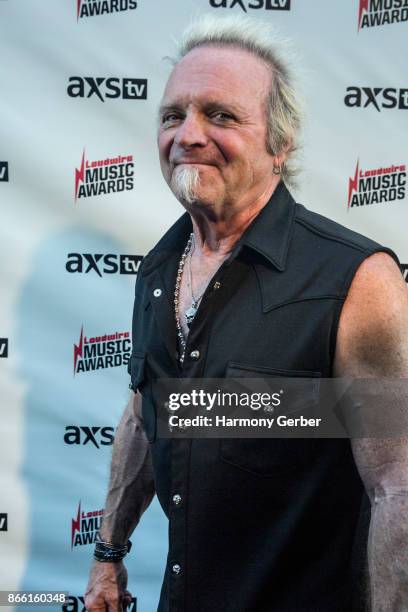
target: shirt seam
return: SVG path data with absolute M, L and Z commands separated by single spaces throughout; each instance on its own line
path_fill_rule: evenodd
M 308 222 L 304 220 L 297 217 L 295 220 L 295 222 L 300 224 L 308 229 L 313 233 L 328 240 L 331 240 L 350 247 L 362 253 L 369 254 L 372 250 L 359 245 L 356 243 L 327 232 L 324 232 L 319 230 Z M 380 247 L 382 245 L 377 245 Z

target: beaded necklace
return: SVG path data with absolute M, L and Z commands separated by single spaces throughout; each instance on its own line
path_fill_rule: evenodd
M 175 315 L 177 330 L 177 334 L 179 342 L 181 348 L 181 352 L 179 360 L 181 365 L 184 361 L 186 348 L 186 341 L 183 334 L 181 327 L 179 313 L 179 298 L 181 281 L 186 259 L 190 251 L 193 242 L 193 238 L 194 234 L 191 233 L 188 240 L 185 248 L 181 257 L 178 268 L 175 286 L 174 295 L 174 303 Z

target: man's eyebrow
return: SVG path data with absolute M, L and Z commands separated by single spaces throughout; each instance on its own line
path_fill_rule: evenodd
M 202 106 L 206 112 L 216 110 L 228 111 L 235 114 L 240 115 L 244 115 L 245 111 L 236 103 L 232 103 L 221 101 L 223 102 L 217 101 L 209 101 Z
M 214 110 L 219 110 L 228 111 L 238 115 L 244 115 L 247 113 L 237 103 L 233 103 L 225 102 L 217 100 L 209 100 L 200 105 L 202 109 L 206 112 Z M 171 111 L 182 112 L 185 110 L 183 105 L 179 103 L 175 102 L 175 103 L 164 104 L 159 107 L 158 115 L 161 117 L 167 112 Z
M 161 116 L 167 112 L 170 111 L 180 111 L 180 113 L 183 109 L 181 104 L 176 103 L 172 103 L 174 104 L 168 104 L 160 105 L 158 112 L 159 116 Z

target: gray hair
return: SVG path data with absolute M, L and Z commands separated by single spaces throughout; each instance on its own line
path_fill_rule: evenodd
M 282 179 L 289 185 L 295 185 L 295 176 L 299 173 L 299 169 L 295 166 L 293 158 L 294 152 L 299 150 L 299 136 L 302 120 L 302 102 L 294 86 L 293 70 L 291 66 L 288 42 L 278 36 L 274 28 L 269 24 L 246 17 L 236 16 L 219 18 L 211 15 L 204 15 L 191 23 L 184 32 L 181 40 L 178 44 L 178 52 L 174 62 L 175 64 L 193 49 L 200 46 L 215 45 L 235 46 L 249 51 L 263 60 L 271 67 L 272 75 L 272 85 L 267 100 L 267 128 L 268 132 L 266 145 L 269 153 L 277 155 L 286 152 L 287 158 L 282 170 Z
M 200 182 L 199 170 L 195 167 L 188 167 L 184 168 L 176 167 L 174 172 L 172 174 L 171 183 L 171 187 L 177 199 L 185 201 L 187 204 L 191 204 L 197 200 L 197 192 Z

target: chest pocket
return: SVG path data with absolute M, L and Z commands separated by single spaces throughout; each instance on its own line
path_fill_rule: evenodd
M 234 468 L 239 469 L 258 476 L 275 476 L 287 470 L 304 470 L 316 451 L 316 438 L 225 438 L 220 440 L 219 450 L 220 460 Z M 282 370 L 247 364 L 231 362 L 227 365 L 226 378 L 288 378 L 294 378 L 311 379 L 305 381 L 304 390 L 301 396 L 301 400 L 296 400 L 297 406 L 291 405 L 291 416 L 296 416 L 296 410 L 313 409 L 319 400 L 319 379 L 322 373 L 291 370 Z
M 153 401 L 152 400 L 150 385 L 146 377 L 146 357 L 144 352 L 134 352 L 131 357 L 130 364 L 131 387 L 135 394 L 138 390 L 143 397 L 142 406 L 143 423 L 146 435 L 149 442 L 153 442 L 156 437 L 156 415 Z

